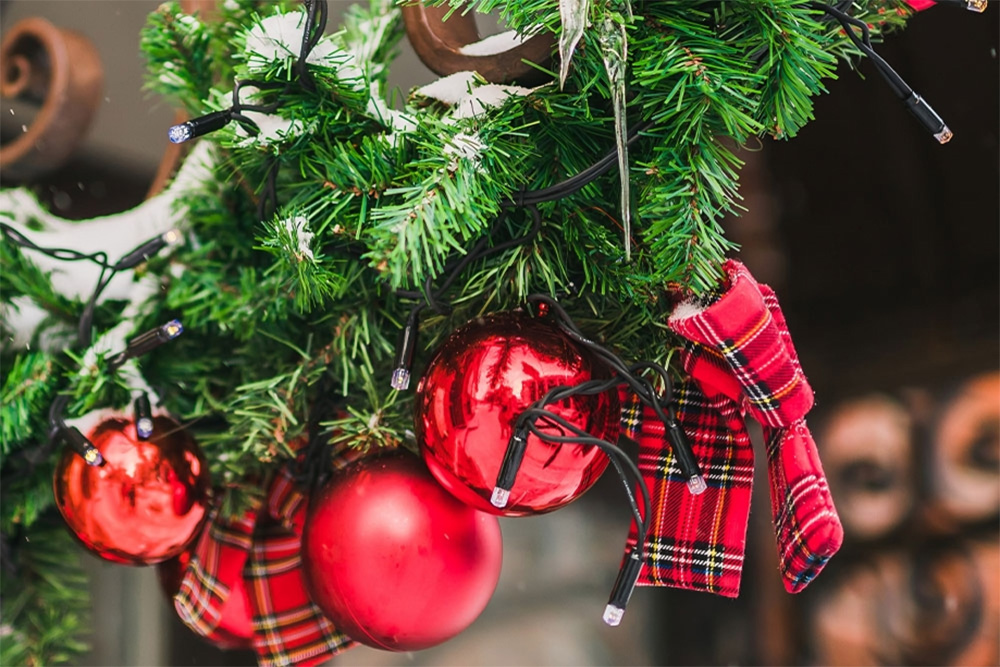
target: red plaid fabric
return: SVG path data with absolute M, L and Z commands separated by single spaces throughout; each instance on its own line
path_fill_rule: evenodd
M 216 638 L 222 607 L 237 577 L 243 577 L 253 616 L 254 635 L 252 644 L 262 667 L 318 664 L 354 645 L 353 641 L 335 629 L 332 624 L 309 599 L 302 576 L 300 551 L 302 530 L 306 509 L 306 499 L 296 487 L 288 471 L 283 468 L 273 482 L 264 504 L 237 521 L 226 521 L 214 514 L 195 548 L 174 602 L 181 620 L 194 631 L 210 639 Z
M 338 632 L 317 606 L 311 602 L 306 590 L 301 568 L 301 533 L 307 507 L 306 498 L 296 487 L 287 469 L 283 468 L 272 484 L 267 500 L 268 516 L 258 522 L 244 575 L 254 615 L 254 648 L 258 654 L 258 662 L 261 667 L 279 667 L 287 665 L 314 665 L 322 662 L 354 645 L 353 640 Z
M 624 434 L 639 443 L 638 465 L 650 492 L 652 508 L 646 544 L 646 557 L 638 585 L 666 586 L 710 592 L 729 597 L 738 596 L 744 557 L 753 468 L 753 450 L 735 403 L 723 397 L 708 399 L 694 382 L 677 383 L 674 389 L 678 420 L 687 434 L 694 454 L 701 465 L 708 489 L 700 495 L 692 495 L 669 447 L 662 421 L 634 395 L 622 397 L 622 427 Z M 634 545 L 637 529 L 633 522 L 630 540 Z
M 767 452 L 772 516 L 777 536 L 779 567 L 786 590 L 791 593 L 798 593 L 813 580 L 842 545 L 844 533 L 833 503 L 815 443 L 803 420 L 787 429 L 780 429 L 772 433 L 767 442 Z
M 692 302 L 680 303 L 668 321 L 670 328 L 687 340 L 707 346 L 722 356 L 742 390 L 748 412 L 764 426 L 786 427 L 804 416 L 813 405 L 813 393 L 800 367 L 786 346 L 789 339 L 781 334 L 757 282 L 741 263 L 729 259 L 724 266 L 730 281 L 729 289 L 707 308 Z
M 813 393 L 803 372 L 777 299 L 770 287 L 760 285 L 743 265 L 730 259 L 725 266 L 730 285 L 709 303 L 690 301 L 677 306 L 668 325 L 687 340 L 681 354 L 682 366 L 691 378 L 676 389 L 678 419 L 687 434 L 710 489 L 702 496 L 690 496 L 663 435 L 663 425 L 635 399 L 623 401 L 623 431 L 640 443 L 639 464 L 653 497 L 649 555 L 639 583 L 697 589 L 735 597 L 739 590 L 752 481 L 753 457 L 743 417 L 748 413 L 762 423 L 768 447 L 768 471 L 781 574 L 787 591 L 801 591 L 822 569 L 842 543 L 843 534 L 811 435 L 803 419 L 813 403 Z
M 213 641 L 225 640 L 225 636 L 219 628 L 222 617 L 222 608 L 242 573 L 252 541 L 252 534 L 256 519 L 256 509 L 250 511 L 241 519 L 225 521 L 220 518 L 217 507 L 211 515 L 207 524 L 193 551 L 191 558 L 174 599 L 175 608 L 181 620 L 195 632 Z

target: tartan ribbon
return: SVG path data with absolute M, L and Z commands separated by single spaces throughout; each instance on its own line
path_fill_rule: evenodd
M 241 518 L 229 521 L 215 511 L 196 545 L 174 602 L 180 619 L 194 631 L 210 639 L 217 639 L 222 607 L 237 579 L 241 576 L 247 592 L 252 615 L 253 637 L 252 642 L 260 667 L 282 667 L 288 665 L 316 665 L 355 645 L 353 640 L 338 631 L 308 597 L 301 568 L 301 533 L 307 508 L 307 498 L 297 487 L 286 467 L 275 476 L 264 501 Z
M 836 512 L 815 442 L 803 419 L 789 428 L 774 431 L 766 441 L 772 517 L 776 532 L 780 570 L 785 588 L 791 593 L 797 593 L 806 587 L 820 572 L 829 560 L 839 549 L 843 541 L 843 529 Z
M 730 284 L 728 290 L 707 308 L 691 301 L 679 304 L 667 322 L 670 328 L 687 340 L 706 347 L 722 357 L 730 373 L 739 385 L 743 396 L 742 407 L 764 426 L 786 427 L 803 417 L 813 405 L 813 394 L 791 345 L 783 317 L 775 318 L 769 305 L 775 308 L 778 302 L 768 287 L 764 291 L 746 268 L 736 260 L 728 260 L 724 265 Z M 714 382 L 721 381 L 713 375 Z
M 708 489 L 701 494 L 693 496 L 667 442 L 663 424 L 652 410 L 632 394 L 622 397 L 624 434 L 639 443 L 638 466 L 650 491 L 651 511 L 646 539 L 646 557 L 637 585 L 666 586 L 710 592 L 729 597 L 738 596 L 744 558 L 753 469 L 753 451 L 744 425 L 731 401 L 721 402 L 707 398 L 695 382 L 688 380 L 674 385 L 677 418 L 687 434 L 695 457 L 700 463 Z M 637 535 L 633 521 L 629 542 L 634 543 Z
M 767 448 L 769 486 L 782 581 L 788 592 L 800 592 L 822 569 L 842 543 L 843 531 L 832 501 L 815 444 L 803 418 L 813 404 L 813 393 L 803 372 L 777 299 L 770 287 L 759 284 L 742 264 L 730 259 L 724 267 L 729 278 L 729 287 L 709 304 L 691 302 L 679 303 L 667 324 L 686 340 L 680 359 L 688 377 L 675 387 L 677 418 L 686 433 L 705 476 L 709 490 L 697 497 L 688 493 L 657 418 L 635 398 L 623 397 L 622 429 L 639 444 L 639 466 L 652 496 L 652 517 L 647 538 L 649 548 L 639 583 L 707 591 L 731 597 L 738 595 L 744 555 L 753 471 L 753 454 L 744 419 L 748 414 L 762 423 Z

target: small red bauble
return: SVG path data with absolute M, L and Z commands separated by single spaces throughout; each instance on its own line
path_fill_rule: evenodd
M 417 456 L 402 452 L 359 461 L 335 476 L 312 501 L 305 525 L 302 546 L 303 570 L 309 595 L 340 631 L 371 647 L 397 651 L 421 650 L 448 640 L 467 628 L 485 608 L 496 586 L 501 568 L 502 542 L 498 519 L 467 506 L 440 487 Z
M 99 556 L 113 562 L 135 565 L 155 564 L 180 554 L 196 536 L 207 511 L 209 484 L 207 468 L 197 445 L 179 425 L 166 417 L 155 417 L 154 434 L 148 441 L 139 441 L 132 420 L 114 418 L 103 421 L 87 436 L 106 461 L 100 466 L 90 466 L 78 454 L 67 448 L 56 468 L 54 484 L 55 501 L 70 530 L 86 547 Z
M 549 319 L 515 311 L 479 318 L 456 330 L 435 354 L 418 386 L 415 422 L 424 459 L 435 478 L 459 499 L 483 511 L 514 516 L 547 512 L 562 507 L 581 495 L 594 484 L 609 463 L 604 453 L 594 446 L 547 443 L 530 434 L 526 451 L 506 508 L 499 510 L 489 502 L 516 418 L 528 407 L 555 386 L 574 386 L 586 381 L 611 377 L 606 367 L 587 350 L 570 339 Z M 617 394 L 606 392 L 598 395 L 573 397 L 546 408 L 597 437 L 613 442 L 617 441 L 620 419 Z M 539 429 L 552 430 L 540 423 Z
M 221 618 L 209 641 L 220 649 L 243 649 L 252 647 L 253 631 L 252 615 L 248 593 L 242 577 L 238 577 L 221 609 Z M 179 592 L 183 578 L 191 559 L 191 551 L 184 551 L 178 556 L 157 565 L 157 576 L 163 592 L 171 600 Z

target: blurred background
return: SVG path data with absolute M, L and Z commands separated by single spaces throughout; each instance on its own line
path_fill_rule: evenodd
M 998 7 L 981 16 L 941 6 L 916 16 L 904 32 L 890 36 L 878 51 L 940 112 L 956 136 L 943 148 L 926 136 L 865 62 L 859 76 L 844 65 L 816 107 L 816 119 L 794 140 L 745 151 L 741 190 L 748 213 L 726 223 L 753 273 L 776 289 L 818 400 L 810 419 L 847 535 L 844 548 L 815 583 L 797 597 L 784 593 L 778 573 L 765 473 L 759 465 L 741 596 L 736 601 L 669 589 L 638 589 L 621 628 L 607 629 L 599 619 L 620 560 L 629 519 L 619 490 L 608 477 L 577 503 L 548 516 L 503 520 L 504 569 L 496 595 L 480 619 L 459 637 L 436 649 L 401 655 L 359 647 L 334 660 L 335 665 L 753 665 L 1000 664 L 1000 187 L 998 156 Z M 157 176 L 174 110 L 143 93 L 138 31 L 157 3 L 144 0 L 1 1 L 2 35 L 26 17 L 39 16 L 86 36 L 98 53 L 105 82 L 90 129 L 58 167 L 22 178 L 66 218 L 85 218 L 126 210 L 143 200 Z M 85 665 L 252 665 L 250 652 L 219 652 L 178 622 L 151 569 L 124 568 L 86 557 L 93 576 L 94 648 Z M 38 108 L 30 100 L 5 98 L 0 106 L 0 138 L 6 150 L 31 126 Z M 391 81 L 403 92 L 435 79 L 404 44 Z M 332 1 L 330 27 L 347 2 Z M 498 29 L 488 18 L 480 23 L 484 35 Z M 5 174 L 4 187 L 19 182 Z

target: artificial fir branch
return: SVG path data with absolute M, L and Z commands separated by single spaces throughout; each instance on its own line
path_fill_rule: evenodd
M 506 208 L 522 191 L 549 187 L 586 169 L 615 146 L 612 89 L 600 54 L 598 28 L 611 13 L 628 25 L 627 125 L 644 128 L 629 149 L 634 208 L 632 261 L 624 261 L 618 175 L 613 171 L 559 200 L 540 204 L 538 236 L 475 260 L 438 295 L 444 308 L 423 311 L 416 372 L 454 328 L 484 313 L 517 308 L 535 291 L 558 296 L 583 331 L 628 358 L 669 363 L 674 341 L 665 329 L 670 289 L 704 293 L 717 287 L 722 259 L 734 248 L 718 224 L 723 215 L 739 210 L 738 149 L 757 135 L 791 138 L 814 115 L 811 99 L 835 73 L 836 59 L 857 59 L 857 48 L 805 0 L 590 3 L 590 20 L 573 55 L 563 89 L 553 82 L 534 89 L 501 89 L 471 75 L 460 104 L 447 105 L 424 89 L 406 94 L 402 108 L 390 107 L 386 81 L 401 33 L 399 10 L 392 0 L 370 0 L 347 11 L 342 29 L 323 38 L 308 67 L 315 92 L 296 81 L 296 40 L 274 45 L 278 58 L 261 57 L 270 25 L 306 16 L 299 4 L 229 0 L 218 7 L 219 18 L 184 16 L 175 2 L 151 15 L 141 42 L 150 69 L 146 85 L 194 115 L 229 108 L 235 78 L 247 81 L 241 104 L 275 104 L 273 110 L 245 114 L 258 128 L 235 122 L 202 141 L 216 147 L 198 178 L 188 178 L 169 196 L 187 240 L 167 258 L 149 262 L 131 286 L 155 289 L 144 303 L 104 300 L 95 312 L 95 342 L 129 312 L 131 333 L 176 317 L 184 321 L 185 336 L 112 374 L 99 344 L 66 354 L 70 341 L 50 334 L 80 316 L 81 301 L 59 293 L 25 252 L 0 243 L 0 292 L 6 315 L 28 301 L 51 314 L 49 331 L 22 332 L 32 349 L 3 349 L 3 529 L 8 538 L 50 509 L 55 450 L 38 463 L 25 456 L 45 440 L 47 406 L 58 392 L 73 396 L 72 417 L 94 408 L 124 408 L 137 382 L 148 383 L 167 410 L 201 443 L 228 514 L 249 506 L 275 468 L 292 460 L 320 391 L 332 392 L 344 411 L 323 421 L 323 438 L 337 447 L 410 446 L 412 395 L 389 388 L 396 337 L 415 301 L 395 291 L 438 290 L 459 257 L 485 237 L 488 249 L 523 238 L 533 226 L 526 212 Z M 39 609 L 60 599 L 43 578 L 27 578 L 17 593 L 4 575 L 5 614 L 0 663 L 55 662 L 74 646 L 75 620 L 51 619 L 27 603 L 8 619 L 8 600 L 39 600 Z M 512 30 L 560 33 L 559 0 L 472 0 L 461 11 L 498 11 Z M 909 15 L 901 0 L 856 2 L 852 13 L 879 31 L 901 25 Z M 21 199 L 7 219 L 18 225 L 49 221 Z M 274 168 L 276 207 L 261 221 L 256 208 Z M 52 549 L 73 549 L 62 539 Z
M 89 597 L 86 578 L 78 563 L 80 552 L 58 517 L 49 517 L 28 529 L 19 531 L 16 540 L 8 544 L 6 530 L 3 560 L 0 569 L 0 598 L 4 611 L 0 634 L 0 664 L 7 665 L 75 664 L 90 647 L 81 638 L 89 634 Z

